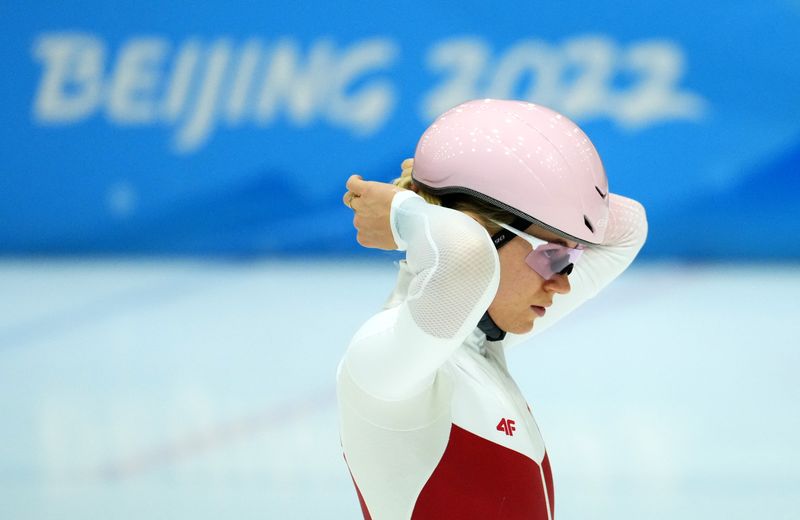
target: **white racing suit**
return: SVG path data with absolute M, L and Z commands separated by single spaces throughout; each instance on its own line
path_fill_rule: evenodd
M 489 341 L 477 325 L 495 296 L 499 280 L 499 258 L 487 231 L 466 214 L 429 204 L 408 190 L 393 197 L 390 223 L 398 249 L 407 251 L 395 288 L 384 309 L 372 317 L 355 333 L 339 366 L 337 381 L 343 451 L 366 519 L 502 519 L 553 520 L 554 496 L 550 465 L 540 432 L 525 400 L 506 368 L 505 349 L 532 336 L 508 334 L 502 341 Z M 535 332 L 541 332 L 593 296 L 626 269 L 643 245 L 647 230 L 644 210 L 638 202 L 611 194 L 608 226 L 604 245 L 588 247 L 570 275 L 571 293 L 557 296 L 545 315 L 535 321 Z

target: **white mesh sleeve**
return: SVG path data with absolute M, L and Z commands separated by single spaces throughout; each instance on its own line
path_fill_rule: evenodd
M 393 204 L 390 219 L 396 243 L 407 250 L 407 265 L 412 277 L 405 302 L 373 317 L 356 333 L 345 354 L 344 363 L 351 378 L 363 390 L 381 399 L 396 400 L 412 396 L 432 383 L 436 371 L 474 329 L 495 295 L 499 280 L 499 264 L 496 251 L 486 230 L 470 217 L 460 212 L 428 204 L 420 197 L 403 192 L 395 197 L 399 202 Z
M 513 346 L 546 329 L 594 296 L 624 271 L 632 262 L 645 242 L 647 234 L 647 223 L 645 211 L 642 205 L 636 201 L 611 193 L 610 204 L 609 221 L 604 244 L 600 246 L 589 246 L 583 254 L 570 276 L 571 291 L 565 295 L 556 295 L 553 303 L 544 317 L 536 320 L 534 328 L 530 333 L 521 335 L 508 334 L 503 343 L 505 347 Z

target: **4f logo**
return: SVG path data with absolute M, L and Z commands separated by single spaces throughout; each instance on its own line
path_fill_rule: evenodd
M 510 419 L 501 419 L 496 428 L 498 431 L 502 431 L 508 436 L 513 436 L 513 432 L 515 431 L 515 421 Z

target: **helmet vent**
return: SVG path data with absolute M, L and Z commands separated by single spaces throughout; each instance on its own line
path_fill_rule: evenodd
M 599 195 L 604 199 L 607 197 L 608 193 L 603 193 L 599 187 L 595 186 L 595 188 Z
M 584 223 L 589 230 L 593 233 L 594 233 L 594 228 L 592 224 L 586 215 L 584 215 Z

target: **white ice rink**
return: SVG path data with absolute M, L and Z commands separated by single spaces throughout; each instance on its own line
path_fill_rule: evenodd
M 166 262 L 0 262 L 0 519 L 114 520 L 119 519 L 357 519 L 361 513 L 338 443 L 334 382 L 336 365 L 351 334 L 381 303 L 393 285 L 394 265 L 386 263 L 298 262 L 216 263 Z M 636 265 L 608 290 L 548 332 L 509 353 L 509 367 L 530 402 L 550 452 L 556 487 L 556 519 L 675 520 L 800 520 L 800 265 Z

